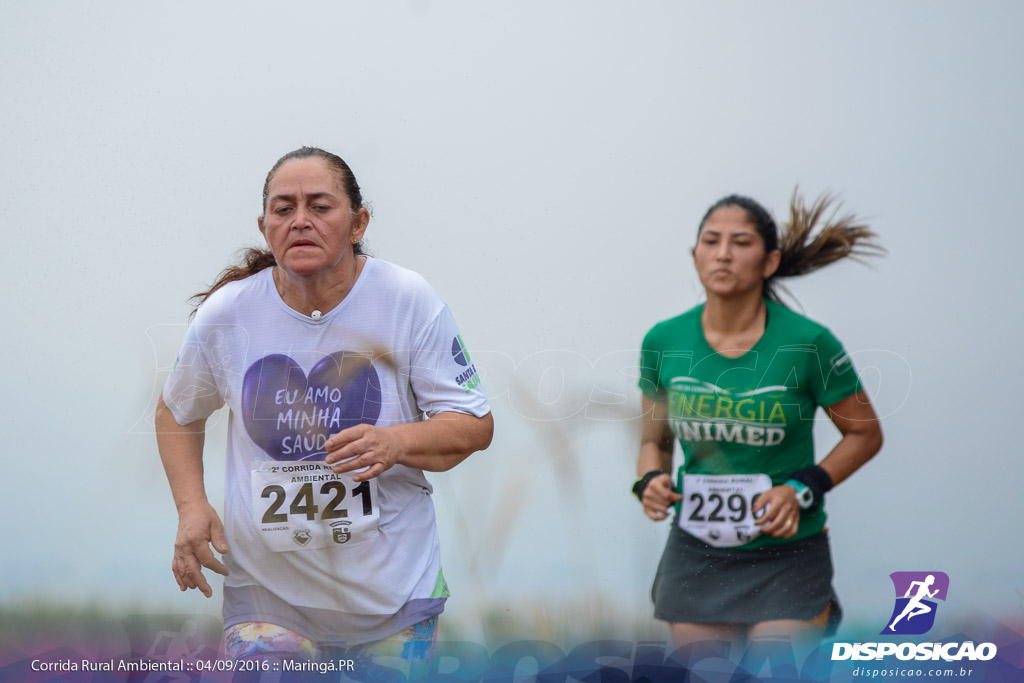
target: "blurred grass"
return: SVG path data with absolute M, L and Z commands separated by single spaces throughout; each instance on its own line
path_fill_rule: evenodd
M 39 598 L 0 605 L 0 641 L 7 643 L 17 639 L 51 638 L 62 640 L 85 632 L 95 634 L 100 637 L 123 634 L 122 620 L 125 614 L 132 611 L 121 609 L 115 610 L 93 603 L 75 605 L 55 603 Z
M 632 613 L 599 596 L 558 601 L 530 599 L 513 603 L 481 606 L 477 611 L 470 610 L 473 623 L 466 623 L 452 615 L 441 615 L 439 639 L 473 641 L 491 650 L 519 640 L 542 640 L 567 648 L 596 639 L 663 640 L 668 637 L 668 629 L 647 614 Z M 151 606 L 123 606 L 115 608 L 95 603 L 68 604 L 36 599 L 0 604 L 0 647 L 9 654 L 12 649 L 29 650 L 41 646 L 99 643 L 110 645 L 125 641 L 126 628 L 147 630 L 165 628 L 169 618 L 185 619 L 195 615 L 173 610 L 162 611 Z
M 465 640 L 479 643 L 491 650 L 513 642 L 523 640 L 539 640 L 553 643 L 563 648 L 570 648 L 581 643 L 599 639 L 664 640 L 669 637 L 668 626 L 654 620 L 648 610 L 636 612 L 616 604 L 601 596 L 593 596 L 555 601 L 548 599 L 526 599 L 506 604 L 489 604 L 479 612 L 479 625 L 469 626 L 453 619 L 440 618 L 439 640 Z

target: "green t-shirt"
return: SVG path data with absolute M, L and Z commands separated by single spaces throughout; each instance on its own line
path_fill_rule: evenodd
M 767 299 L 766 332 L 748 352 L 737 358 L 727 358 L 714 351 L 705 339 L 701 319 L 703 304 L 653 327 L 642 342 L 640 387 L 646 397 L 667 405 L 669 424 L 682 449 L 685 458 L 676 478 L 679 487 L 683 474 L 768 474 L 774 486 L 784 483 L 797 470 L 815 463 L 812 428 L 818 406 L 829 406 L 862 390 L 860 381 L 844 348 L 827 328 Z M 822 530 L 827 519 L 823 507 L 813 513 L 802 512 L 799 530 L 791 540 L 762 535 L 740 548 L 751 548 L 808 537 Z

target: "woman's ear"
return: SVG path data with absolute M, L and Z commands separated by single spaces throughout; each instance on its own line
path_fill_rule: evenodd
M 781 258 L 781 250 L 775 249 L 767 254 L 764 271 L 764 279 L 767 279 L 775 274 L 780 264 Z
M 260 232 L 264 238 L 264 240 L 269 248 L 269 243 L 266 238 L 266 233 L 264 220 L 262 215 L 257 217 L 257 222 L 258 228 Z
M 358 210 L 355 214 L 353 222 L 351 235 L 353 244 L 360 241 L 365 233 L 370 219 L 369 211 L 364 207 Z

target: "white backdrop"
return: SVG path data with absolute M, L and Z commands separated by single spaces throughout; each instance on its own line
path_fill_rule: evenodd
M 473 633 L 487 611 L 544 603 L 567 620 L 583 619 L 569 605 L 610 603 L 623 615 L 649 615 L 647 593 L 667 527 L 648 523 L 631 497 L 639 399 L 630 367 L 648 327 L 699 302 L 702 293 L 687 254 L 707 205 L 730 191 L 754 195 L 782 218 L 794 185 L 811 195 L 834 189 L 879 232 L 890 255 L 868 266 L 845 262 L 790 284 L 804 312 L 832 328 L 856 359 L 885 423 L 885 451 L 829 498 L 838 588 L 851 620 L 883 621 L 891 606 L 890 571 L 937 569 L 951 576 L 949 610 L 1020 617 L 1022 581 L 1019 420 L 1015 402 L 1021 383 L 1021 221 L 1024 6 L 1011 2 L 733 2 L 524 2 L 508 4 L 414 0 L 394 3 L 3 3 L 0 7 L 0 186 L 4 191 L 3 372 L 5 556 L 0 577 L 0 601 L 33 598 L 217 613 L 219 601 L 179 595 L 168 569 L 176 519 L 149 425 L 155 398 L 185 329 L 188 296 L 204 287 L 243 245 L 256 243 L 262 178 L 279 155 L 304 144 L 320 145 L 348 159 L 376 211 L 367 237 L 373 254 L 422 273 L 450 303 L 490 394 L 498 430 L 492 448 L 434 480 L 453 623 Z M 213 430 L 207 461 L 211 496 L 222 487 L 221 431 Z M 819 449 L 836 441 L 834 429 L 822 424 Z

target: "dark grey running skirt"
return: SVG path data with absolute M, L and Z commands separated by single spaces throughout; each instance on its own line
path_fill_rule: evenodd
M 713 547 L 689 535 L 674 524 L 659 565 L 652 590 L 656 618 L 668 622 L 697 623 L 735 623 L 750 624 L 779 619 L 810 620 L 820 616 L 830 607 L 825 635 L 833 634 L 841 618 L 841 610 L 832 585 L 833 569 L 827 532 L 823 532 L 804 539 L 747 550 Z

